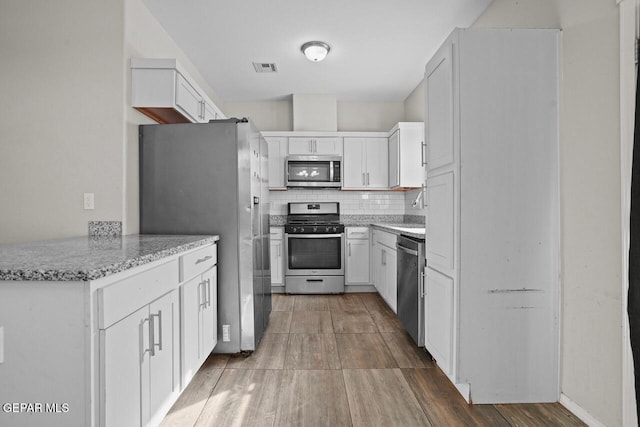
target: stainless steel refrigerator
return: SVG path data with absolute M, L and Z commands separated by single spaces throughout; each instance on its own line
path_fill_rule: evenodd
M 146 234 L 213 234 L 221 236 L 218 245 L 218 342 L 214 353 L 232 353 L 255 350 L 267 326 L 271 309 L 271 289 L 269 248 L 268 157 L 266 141 L 251 123 L 245 119 L 228 119 L 199 124 L 142 125 L 139 129 L 140 151 L 140 231 Z M 229 327 L 229 341 L 223 341 L 223 326 Z

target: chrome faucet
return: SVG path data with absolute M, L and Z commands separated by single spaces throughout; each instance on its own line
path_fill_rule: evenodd
M 423 196 L 424 191 L 425 187 L 424 184 L 423 184 L 420 191 L 412 203 L 412 207 L 416 207 Z M 424 207 L 424 203 L 421 207 L 422 208 Z

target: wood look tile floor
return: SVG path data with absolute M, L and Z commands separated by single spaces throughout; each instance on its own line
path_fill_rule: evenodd
M 333 295 L 274 295 L 269 327 L 257 350 L 248 356 L 212 354 L 164 419 L 162 426 L 262 426 L 266 427 L 403 426 L 585 426 L 580 420 L 559 404 L 473 405 L 468 405 L 424 350 L 416 347 L 395 315 L 377 293 Z

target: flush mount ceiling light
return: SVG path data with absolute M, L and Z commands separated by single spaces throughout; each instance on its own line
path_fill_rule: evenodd
M 327 55 L 330 50 L 330 46 L 326 43 L 319 41 L 312 41 L 305 43 L 301 46 L 301 50 L 304 54 L 310 61 L 317 62 L 322 61 Z

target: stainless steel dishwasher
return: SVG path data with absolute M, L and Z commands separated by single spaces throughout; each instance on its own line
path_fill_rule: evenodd
M 419 347 L 424 346 L 424 266 L 425 262 L 424 249 L 424 240 L 404 235 L 399 235 L 396 245 L 398 250 L 397 257 L 397 314 L 403 324 L 405 329 Z

